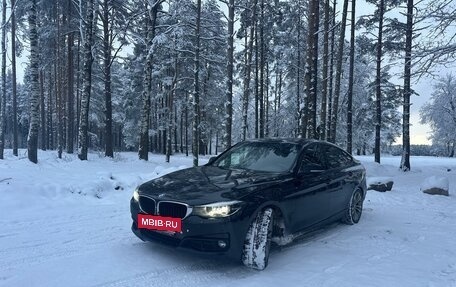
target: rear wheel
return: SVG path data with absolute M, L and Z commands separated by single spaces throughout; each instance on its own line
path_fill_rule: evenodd
M 247 267 L 259 270 L 263 270 L 267 267 L 271 242 L 272 229 L 273 225 L 273 208 L 266 208 L 258 213 L 254 221 L 251 223 L 246 235 L 242 256 L 242 262 Z
M 343 219 L 343 222 L 347 224 L 352 225 L 358 223 L 360 219 L 362 214 L 363 204 L 363 195 L 361 190 L 360 189 L 356 189 L 353 193 L 350 199 L 348 209 L 347 209 Z

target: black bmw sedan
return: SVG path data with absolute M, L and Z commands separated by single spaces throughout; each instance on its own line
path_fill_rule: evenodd
M 134 192 L 130 205 L 133 222 L 132 231 L 143 241 L 158 241 L 177 247 L 204 253 L 224 254 L 241 262 L 247 266 L 261 271 L 267 266 L 271 239 L 309 230 L 328 222 L 340 220 L 348 224 L 355 224 L 360 220 L 366 189 L 365 168 L 349 154 L 335 145 L 321 141 L 302 139 L 265 139 L 241 142 L 215 158 L 211 158 L 206 165 L 177 171 L 142 184 Z

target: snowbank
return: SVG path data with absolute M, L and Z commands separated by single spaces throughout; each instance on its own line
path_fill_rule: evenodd
M 384 157 L 381 164 L 375 164 L 372 157 L 359 157 L 367 169 L 367 175 L 372 178 L 394 178 L 394 193 L 371 192 L 367 194 L 360 224 L 348 226 L 337 223 L 297 239 L 292 243 L 272 250 L 268 268 L 262 272 L 256 272 L 218 257 L 201 257 L 167 248 L 159 244 L 142 242 L 132 234 L 129 202 L 133 190 L 138 184 L 171 171 L 191 166 L 193 158 L 180 155 L 171 157 L 171 163 L 165 163 L 163 155 L 152 155 L 148 162 L 138 160 L 136 153 L 117 153 L 115 159 L 107 159 L 97 154 L 89 154 L 89 161 L 80 162 L 75 155 L 65 155 L 63 160 L 58 159 L 55 152 L 39 152 L 39 164 L 30 164 L 22 150 L 18 159 L 6 151 L 6 160 L 0 160 L 0 286 L 70 286 L 199 286 L 336 286 L 343 287 L 362 286 L 377 287 L 456 286 L 456 252 L 454 241 L 456 234 L 456 197 L 430 197 L 417 192 L 424 178 L 447 176 L 450 185 L 456 186 L 456 177 L 449 174 L 446 169 L 456 170 L 455 159 L 411 157 L 412 170 L 406 173 L 399 171 L 400 157 Z
M 444 195 L 448 196 L 449 194 L 449 181 L 447 177 L 444 177 L 433 176 L 426 178 L 422 184 L 420 190 L 425 193 L 436 195 Z

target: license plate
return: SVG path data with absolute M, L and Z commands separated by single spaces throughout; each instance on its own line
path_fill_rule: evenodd
M 162 231 L 181 232 L 182 228 L 182 220 L 179 218 L 165 217 L 149 215 L 142 214 L 138 214 L 138 228 L 142 229 L 146 229 Z

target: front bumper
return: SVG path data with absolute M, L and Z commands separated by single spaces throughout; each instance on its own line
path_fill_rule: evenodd
M 244 243 L 245 236 L 249 225 L 249 216 L 243 216 L 240 211 L 232 216 L 224 218 L 214 218 L 208 219 L 193 215 L 191 215 L 182 220 L 182 232 L 178 233 L 164 232 L 138 228 L 137 219 L 137 214 L 141 212 L 138 204 L 133 198 L 130 203 L 131 214 L 133 222 L 131 227 L 134 234 L 142 240 L 158 242 L 178 248 L 204 254 L 222 254 L 228 257 L 236 260 L 240 260 Z M 221 247 L 219 244 L 220 241 L 224 242 L 226 246 Z

